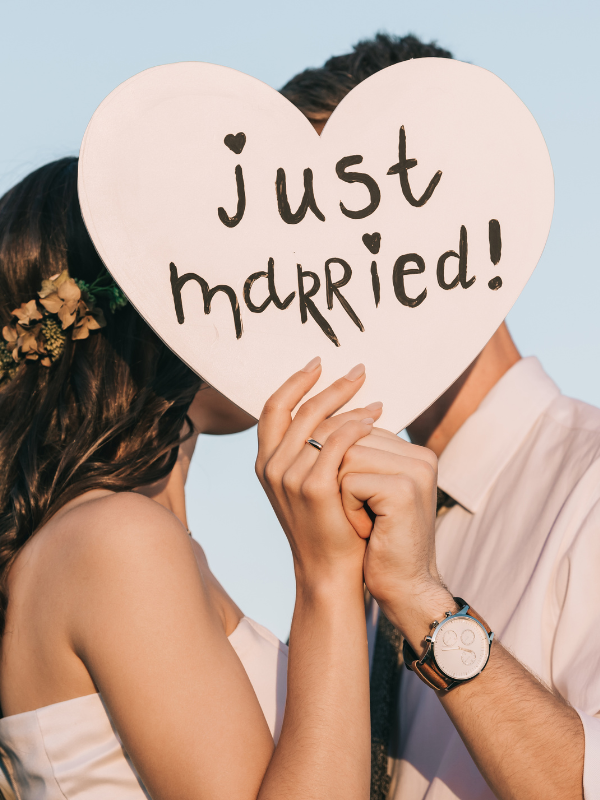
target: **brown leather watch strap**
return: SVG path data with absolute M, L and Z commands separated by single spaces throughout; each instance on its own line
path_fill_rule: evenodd
M 438 691 L 448 691 L 457 685 L 466 681 L 451 679 L 441 671 L 435 662 L 432 648 L 428 648 L 425 659 L 422 663 L 408 641 L 404 638 L 403 647 L 403 654 L 405 666 L 416 674 L 425 684 Z M 455 596 L 454 600 L 461 610 L 468 605 L 467 615 L 472 617 L 482 624 L 489 636 L 491 635 L 491 630 L 485 621 L 461 598 Z
M 438 691 L 448 691 L 456 682 L 443 674 L 432 659 L 420 664 L 417 655 L 405 638 L 403 645 L 403 653 L 405 666 L 419 676 L 423 682 L 432 688 Z
M 491 634 L 491 630 L 485 621 L 470 605 L 467 614 L 475 619 L 482 624 L 489 636 Z M 455 598 L 457 604 L 463 603 L 461 607 L 463 607 L 466 605 L 465 601 L 460 598 Z

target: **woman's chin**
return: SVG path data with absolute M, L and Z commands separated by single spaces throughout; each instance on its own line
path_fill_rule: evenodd
M 210 435 L 223 435 L 236 433 L 244 431 L 256 425 L 258 421 L 248 413 L 237 406 L 231 401 L 215 389 L 209 386 L 204 386 L 197 394 L 191 405 L 188 413 L 196 431 Z

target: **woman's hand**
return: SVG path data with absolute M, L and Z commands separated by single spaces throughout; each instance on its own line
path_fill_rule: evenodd
M 380 416 L 382 404 L 378 403 L 331 417 L 352 398 L 364 383 L 365 377 L 364 365 L 359 365 L 329 387 L 303 404 L 292 420 L 292 412 L 302 398 L 315 384 L 321 374 L 320 359 L 315 359 L 305 369 L 294 374 L 266 403 L 258 425 L 259 448 L 256 466 L 257 475 L 271 502 L 290 543 L 298 580 L 312 582 L 351 572 L 353 576 L 360 575 L 366 544 L 364 540 L 357 537 L 343 509 L 338 482 L 338 471 L 348 449 L 371 432 L 374 420 Z M 321 452 L 305 442 L 311 437 L 323 445 Z
M 370 537 L 364 560 L 365 583 L 388 617 L 407 637 L 417 652 L 431 620 L 437 615 L 454 607 L 454 601 L 441 582 L 437 569 L 435 549 L 435 534 L 437 459 L 431 451 L 404 441 L 386 431 L 374 429 L 369 437 L 361 440 L 360 446 L 349 448 L 342 464 L 339 475 L 343 505 L 348 518 L 361 538 Z M 365 509 L 365 502 L 376 516 L 373 524 Z

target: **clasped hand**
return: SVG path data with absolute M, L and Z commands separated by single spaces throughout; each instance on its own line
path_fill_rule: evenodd
M 388 617 L 411 639 L 409 617 L 416 604 L 433 600 L 446 609 L 453 600 L 443 586 L 437 572 L 434 535 L 437 474 L 437 459 L 430 450 L 411 444 L 374 425 L 382 410 L 380 403 L 336 414 L 356 393 L 366 378 L 361 365 L 303 404 L 292 419 L 292 411 L 320 377 L 320 366 L 294 374 L 268 401 L 259 422 L 259 450 L 256 469 L 291 545 L 298 582 L 314 586 L 323 581 L 363 580 Z M 321 452 L 305 444 L 309 436 L 324 445 Z

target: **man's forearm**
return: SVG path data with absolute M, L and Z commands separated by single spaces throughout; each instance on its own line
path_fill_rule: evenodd
M 584 733 L 579 715 L 561 698 L 555 695 L 541 683 L 499 643 L 495 641 L 486 670 L 473 680 L 446 693 L 440 693 L 440 699 L 480 771 L 496 796 L 502 800 L 551 800 L 582 800 L 583 791 Z
M 486 669 L 472 680 L 447 692 L 438 692 L 438 696 L 480 771 L 499 800 L 582 800 L 583 789 L 584 733 L 579 715 L 560 697 L 551 692 L 499 643 L 495 640 Z M 451 596 L 440 587 L 441 591 L 412 595 L 410 603 L 399 601 L 385 609 L 387 615 L 406 637 L 416 653 L 421 654 L 425 646 L 424 638 L 433 619 L 443 619 L 445 610 L 458 611 Z

